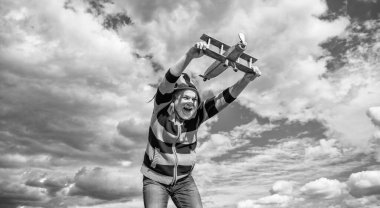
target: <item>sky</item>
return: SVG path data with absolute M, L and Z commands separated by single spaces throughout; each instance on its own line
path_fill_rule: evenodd
M 147 141 L 147 135 L 153 104 L 149 100 L 154 96 L 157 86 L 167 70 L 197 42 L 202 34 L 207 34 L 231 46 L 238 42 L 238 32 L 244 32 L 248 44 L 246 52 L 258 59 L 256 63 L 263 75 L 250 84 L 236 101 L 219 114 L 203 124 L 198 133 L 197 162 L 193 174 L 202 198 L 204 207 L 247 208 L 291 207 L 316 208 L 372 208 L 380 206 L 380 4 L 377 0 L 272 0 L 242 1 L 212 0 L 180 1 L 118 0 L 1 0 L 0 8 L 0 206 L 6 208 L 46 207 L 99 208 L 143 207 L 141 165 Z M 214 61 L 206 55 L 191 62 L 186 70 L 196 83 L 203 99 L 216 94 L 233 84 L 242 77 L 243 73 L 230 70 L 205 83 L 199 76 Z

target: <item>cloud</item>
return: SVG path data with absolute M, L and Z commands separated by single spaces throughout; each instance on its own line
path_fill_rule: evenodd
M 379 126 L 380 126 L 380 107 L 370 107 L 367 112 L 367 115 L 371 118 L 371 122 L 372 121 L 374 125 Z
M 12 182 L 2 181 L 0 181 L 0 205 L 5 207 L 9 207 L 16 206 L 20 204 L 20 202 L 25 205 L 33 205 L 38 206 L 38 205 L 43 203 L 46 198 L 46 194 L 43 189 L 31 187 L 24 185 Z
M 209 139 L 205 142 L 198 148 L 198 152 L 201 157 L 210 158 L 216 157 L 225 154 L 228 150 L 232 149 L 232 143 L 231 139 L 227 136 L 220 134 L 212 134 Z
M 62 2 L 40 2 L 36 3 L 25 2 L 21 7 L 18 3 L 6 2 L 1 11 L 5 18 L 0 19 L 6 29 L 0 31 L 0 37 L 5 44 L 2 48 L 0 77 L 1 83 L 1 88 L 0 92 L 5 101 L 1 103 L 2 127 L 2 134 L 6 134 L 5 138 L 15 144 L 17 154 L 21 157 L 38 153 L 50 157 L 51 161 L 74 160 L 103 161 L 112 160 L 109 156 L 119 154 L 119 148 L 112 148 L 118 144 L 122 144 L 123 150 L 130 149 L 131 140 L 118 138 L 117 124 L 133 119 L 140 124 L 149 121 L 149 112 L 150 106 L 145 102 L 155 91 L 147 85 L 155 80 L 150 64 L 146 61 L 137 59 L 131 54 L 131 44 L 120 39 L 115 32 L 104 29 L 98 21 L 85 11 L 85 6 L 79 1 L 72 1 L 72 6 L 76 8 L 75 12 L 63 8 Z M 7 152 L 9 143 L 2 142 L 2 149 Z M 106 150 L 108 154 L 98 154 Z M 124 127 L 122 133 L 129 130 Z M 8 162 L 11 156 L 5 158 Z
M 41 188 L 46 189 L 47 192 L 45 192 L 51 196 L 55 196 L 57 192 L 61 191 L 61 190 L 69 185 L 72 181 L 72 180 L 67 177 L 48 177 L 44 175 L 41 177 L 31 178 L 26 181 L 25 184 L 26 185 L 32 187 L 37 187 Z
M 349 188 L 350 194 L 354 196 L 355 197 L 360 197 L 373 195 L 380 194 L 380 171 L 362 171 L 364 172 L 353 173 L 349 178 L 347 183 Z
M 302 194 L 308 197 L 324 199 L 330 199 L 339 197 L 345 194 L 347 188 L 345 184 L 340 182 L 337 180 L 332 180 L 324 178 L 320 178 L 320 179 L 310 182 L 301 187 L 300 190 Z
M 139 182 L 133 177 L 129 176 L 122 172 L 110 171 L 100 168 L 96 168 L 89 170 L 83 168 L 76 174 L 74 184 L 70 189 L 68 193 L 69 195 L 73 196 L 77 195 L 82 196 L 89 196 L 94 198 L 106 200 L 125 199 L 130 199 L 139 195 L 140 195 L 140 189 L 138 185 Z
M 270 191 L 272 195 L 273 194 L 287 195 L 291 195 L 292 194 L 294 189 L 295 183 L 294 181 L 289 181 L 279 180 L 281 181 L 276 181 L 273 185 Z
M 200 147 L 198 149 L 198 153 L 200 158 L 207 159 L 218 157 L 223 155 L 227 153 L 248 143 L 250 139 L 258 137 L 262 132 L 269 131 L 276 127 L 278 125 L 266 124 L 260 125 L 256 119 L 244 125 L 236 126 L 232 131 L 228 132 L 222 132 L 215 134 L 211 134 L 208 139 L 201 143 Z
M 366 196 L 368 197 L 355 198 L 345 199 L 343 203 L 349 208 L 362 207 L 371 208 L 375 208 L 379 206 L 378 199 L 378 197 L 376 196 Z
M 288 203 L 292 201 L 293 199 L 292 197 L 288 196 L 287 196 L 276 194 L 268 196 L 264 197 L 263 197 L 257 200 L 247 200 L 239 202 L 237 207 L 240 208 L 253 208 L 270 207 L 274 207 L 272 206 L 279 207 L 287 207 Z
M 140 122 L 135 120 L 137 119 L 130 118 L 130 119 L 119 122 L 118 126 L 117 124 L 117 129 L 119 133 L 125 137 L 130 138 L 134 141 L 138 143 L 141 143 L 141 141 L 144 141 L 144 145 L 147 137 L 147 132 L 149 128 L 149 123 L 147 122 L 141 123 L 137 123 Z
M 246 202 L 266 207 L 276 200 L 286 203 L 292 190 L 297 193 L 297 187 L 285 182 L 272 183 L 276 181 L 296 181 L 303 184 L 321 177 L 341 178 L 357 169 L 363 170 L 374 158 L 366 150 L 362 156 L 346 144 L 368 149 L 368 142 L 376 128 L 371 123 L 378 125 L 377 110 L 369 107 L 378 105 L 379 89 L 378 37 L 365 31 L 377 32 L 378 22 L 370 21 L 347 28 L 351 21 L 344 16 L 329 22 L 317 18 L 328 10 L 324 1 L 222 1 L 217 4 L 209 1 L 180 1 L 172 2 L 139 0 L 115 1 L 104 8 L 104 14 L 128 14 L 134 24 L 112 30 L 104 28 L 102 17 L 87 12 L 89 1 L 76 0 L 68 1 L 17 1 L 5 0 L 0 9 L 0 46 L 0 92 L 2 100 L 0 107 L 0 150 L 3 154 L 0 160 L 0 176 L 19 175 L 26 169 L 39 170 L 49 173 L 44 177 L 19 178 L 2 184 L 2 193 L 14 193 L 18 189 L 30 202 L 53 203 L 60 200 L 70 206 L 88 206 L 112 200 L 115 207 L 125 204 L 137 207 L 142 203 L 136 199 L 139 193 L 136 169 L 141 163 L 144 139 L 151 114 L 152 103 L 145 103 L 156 93 L 153 87 L 164 75 L 162 69 L 168 69 L 204 32 L 230 45 L 239 40 L 235 33 L 243 31 L 249 44 L 247 52 L 258 58 L 264 76 L 248 86 L 237 101 L 269 121 L 284 119 L 300 121 L 317 120 L 328 129 L 321 141 L 309 137 L 281 135 L 274 135 L 277 127 L 286 132 L 290 126 L 263 125 L 255 120 L 230 131 L 211 135 L 212 120 L 200 130 L 200 159 L 194 171 L 205 199 L 213 207 L 229 206 L 241 200 L 241 196 L 250 196 L 253 200 Z M 333 57 L 319 44 L 337 35 L 351 43 L 357 40 L 360 44 L 342 55 L 348 60 L 345 66 L 327 74 L 326 62 Z M 218 92 L 239 79 L 243 74 L 226 71 L 216 79 L 200 84 L 200 90 Z M 213 60 L 205 57 L 191 62 L 187 71 L 194 75 L 201 74 Z M 107 168 L 82 170 L 66 184 L 66 176 L 52 173 L 60 172 L 71 176 L 84 165 Z M 313 183 L 305 188 L 305 194 L 313 196 L 320 189 Z M 321 186 L 322 197 L 336 196 L 339 192 L 327 191 Z M 15 204 L 24 197 L 9 194 L 8 198 Z M 328 188 L 338 186 L 333 182 L 317 181 Z M 268 138 L 268 142 L 260 140 L 265 131 Z M 274 196 L 265 197 L 272 186 Z M 374 198 L 363 196 L 369 205 Z
M 336 145 L 336 141 L 334 140 L 328 140 L 323 139 L 319 140 L 319 145 L 317 146 L 311 146 L 306 148 L 305 151 L 305 158 L 311 160 L 317 160 L 323 158 L 334 158 L 342 156 L 342 154 L 340 148 L 337 148 Z

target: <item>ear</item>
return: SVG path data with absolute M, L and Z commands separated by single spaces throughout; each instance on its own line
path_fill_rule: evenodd
M 174 102 L 171 102 L 168 109 L 168 113 L 170 114 L 174 113 L 174 109 L 175 111 L 174 106 Z

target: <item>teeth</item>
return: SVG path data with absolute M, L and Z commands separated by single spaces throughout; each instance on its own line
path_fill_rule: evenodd
M 189 111 L 193 110 L 192 109 L 191 107 L 184 107 L 184 110 Z

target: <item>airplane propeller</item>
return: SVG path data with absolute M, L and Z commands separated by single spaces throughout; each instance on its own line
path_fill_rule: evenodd
M 245 39 L 245 35 L 243 33 L 239 33 L 238 35 L 240 40 L 242 44 L 242 45 L 246 46 L 247 44 L 246 40 Z

